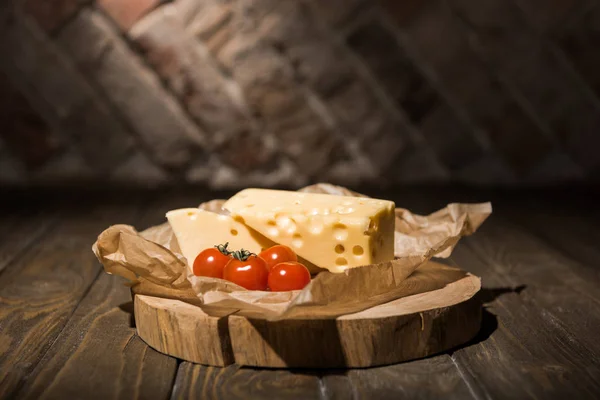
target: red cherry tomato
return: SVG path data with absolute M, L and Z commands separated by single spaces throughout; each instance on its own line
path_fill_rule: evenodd
M 279 263 L 270 270 L 268 277 L 268 285 L 271 291 L 283 291 L 300 290 L 304 288 L 311 280 L 309 271 L 303 264 L 291 261 L 292 262 L 287 262 Z
M 266 262 L 262 259 L 254 255 L 251 255 L 244 261 L 234 258 L 227 263 L 223 272 L 223 278 L 250 290 L 266 290 L 267 288 L 268 272 Z
M 208 248 L 199 253 L 193 264 L 193 275 L 219 278 L 223 279 L 223 272 L 225 265 L 233 258 L 223 254 L 216 248 Z
M 267 249 L 266 249 L 259 254 L 259 257 L 263 259 L 267 264 L 268 271 L 269 270 L 276 265 L 283 262 L 296 261 L 298 260 L 296 253 L 290 248 L 284 245 L 275 245 Z

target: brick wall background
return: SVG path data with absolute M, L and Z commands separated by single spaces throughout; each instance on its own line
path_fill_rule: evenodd
M 503 185 L 599 181 L 600 170 L 600 0 L 202 0 L 10 0 L 0 4 L 0 184 L 32 185 L 113 183 L 152 186 L 167 184 L 207 184 L 217 188 L 256 185 L 301 185 L 318 180 L 345 184 L 446 182 Z

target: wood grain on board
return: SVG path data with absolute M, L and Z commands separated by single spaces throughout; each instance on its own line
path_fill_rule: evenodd
M 180 364 L 173 392 L 172 399 L 199 399 L 214 400 L 221 399 L 258 400 L 267 398 L 272 399 L 300 400 L 305 399 L 322 399 L 322 388 L 318 375 L 307 371 L 299 371 L 243 368 L 233 365 L 223 368 L 198 365 L 186 362 Z
M 560 398 L 565 395 L 574 395 L 578 398 L 597 397 L 599 376 L 597 352 L 587 353 L 586 348 L 598 349 L 594 332 L 600 324 L 596 295 L 590 293 L 598 288 L 597 263 L 593 262 L 583 265 L 565 256 L 546 241 L 537 238 L 525 228 L 508 223 L 508 218 L 517 214 L 527 215 L 533 220 L 542 220 L 549 214 L 564 214 L 572 218 L 581 208 L 563 207 L 570 202 L 555 202 L 552 197 L 526 196 L 519 192 L 490 196 L 476 192 L 449 190 L 437 194 L 406 191 L 400 200 L 410 209 L 426 214 L 451 201 L 470 202 L 499 199 L 493 202 L 494 213 L 478 232 L 457 246 L 452 258 L 458 265 L 482 277 L 482 300 L 490 302 L 484 315 L 480 340 L 451 354 L 452 360 L 477 398 Z M 593 232 L 594 223 L 580 220 L 572 227 L 578 231 Z
M 518 208 L 507 210 L 506 217 L 512 221 L 541 239 L 545 245 L 559 251 L 570 258 L 577 261 L 585 268 L 596 274 L 597 278 L 600 279 L 600 225 L 590 220 L 589 213 L 584 211 L 576 212 L 548 206 L 538 205 L 535 210 Z
M 459 266 L 483 278 L 480 296 L 487 304 L 481 332 L 467 345 L 438 356 L 375 368 L 340 370 L 278 370 L 231 366 L 223 368 L 202 366 L 176 360 L 152 350 L 133 333 L 129 290 L 119 278 L 97 273 L 101 270 L 89 248 L 100 230 L 115 222 L 135 223 L 139 218 L 136 198 L 117 206 L 89 199 L 85 213 L 80 205 L 66 199 L 48 208 L 39 205 L 39 215 L 0 213 L 0 276 L 0 398 L 66 398 L 169 398 L 245 399 L 262 398 L 301 399 L 494 398 L 599 398 L 600 341 L 596 340 L 600 322 L 597 233 L 597 218 L 586 218 L 590 209 L 570 207 L 568 198 L 551 204 L 546 197 L 532 197 L 527 209 L 519 192 L 504 194 L 494 204 L 494 213 L 477 233 L 458 245 L 452 258 Z M 494 199 L 486 194 L 458 190 L 436 191 L 403 190 L 399 195 L 381 194 L 412 210 L 426 213 L 451 201 L 478 201 Z M 153 199 L 163 198 L 146 215 L 140 228 L 164 221 L 164 210 L 191 205 L 223 195 L 199 191 L 186 193 L 166 193 L 147 195 Z
M 143 399 L 168 398 L 171 391 L 177 368 L 177 360 L 149 348 L 138 336 L 134 325 L 133 304 L 130 289 L 122 278 L 101 273 L 93 284 L 52 346 L 29 377 L 28 381 L 18 394 L 23 398 L 78 398 L 84 392 L 86 399 L 137 398 Z M 143 199 L 125 208 L 133 213 L 126 221 L 141 229 L 164 221 L 164 212 L 171 206 L 170 202 L 158 200 L 149 202 Z M 119 213 L 97 231 L 95 236 L 110 225 L 122 221 L 123 216 Z M 82 376 L 97 376 L 103 379 L 81 379 Z M 85 248 L 91 253 L 92 240 Z M 177 198 L 176 203 L 183 199 Z
M 84 392 L 86 399 L 134 399 L 169 398 L 177 367 L 177 361 L 150 348 L 137 336 L 133 325 L 131 295 L 122 280 L 102 273 L 80 304 L 52 347 L 34 370 L 27 383 L 18 394 L 20 398 L 30 399 L 81 398 Z M 101 379 L 92 379 L 88 377 L 101 377 Z
M 600 392 L 600 374 L 598 354 L 598 345 L 593 343 L 591 325 L 600 322 L 596 300 L 577 292 L 571 285 L 581 282 L 573 262 L 564 258 L 551 249 L 545 247 L 529 234 L 498 220 L 495 224 L 483 229 L 475 236 L 465 241 L 467 245 L 456 249 L 452 258 L 462 265 L 466 259 L 470 260 L 468 268 L 471 272 L 480 274 L 490 300 L 488 309 L 497 319 L 497 326 L 488 340 L 457 350 L 452 356 L 475 392 L 482 397 L 507 398 L 561 398 L 568 395 L 577 398 L 590 398 Z M 571 315 L 554 316 L 556 309 L 567 309 Z M 586 309 L 587 317 L 583 318 L 571 311 Z M 495 295 L 506 292 L 493 301 Z M 597 322 L 586 323 L 590 319 Z
M 299 369 L 256 369 L 232 365 L 224 368 L 204 366 L 186 362 L 180 364 L 173 392 L 172 399 L 200 398 L 205 399 L 310 399 L 314 398 L 332 400 L 356 399 L 356 400 L 409 398 L 430 399 L 446 398 L 451 399 L 475 399 L 473 395 L 448 354 L 384 367 L 360 369 L 313 370 Z
M 481 315 L 480 305 L 474 297 L 480 288 L 479 278 L 433 262 L 421 267 L 423 274 L 416 274 L 411 282 L 415 288 L 424 283 L 419 280 L 419 275 L 446 283 L 442 289 L 412 295 L 358 313 L 346 315 L 335 319 L 287 319 L 279 321 L 252 319 L 234 315 L 219 317 L 209 316 L 197 307 L 175 300 L 137 295 L 135 301 L 136 326 L 140 335 L 149 345 L 162 352 L 197 363 L 221 366 L 231 364 L 262 367 L 313 368 L 365 367 L 395 363 L 426 356 L 450 349 L 468 341 L 478 332 Z
M 415 361 L 382 367 L 363 369 L 353 369 L 344 372 L 345 378 L 349 381 L 356 399 L 386 399 L 413 398 L 437 400 L 442 399 L 472 399 L 476 398 L 467 384 L 449 355 L 441 355 Z M 327 377 L 324 381 L 326 385 L 331 377 Z
M 23 385 L 24 381 L 53 343 L 71 317 L 81 298 L 86 295 L 89 288 L 100 272 L 100 266 L 91 251 L 91 245 L 100 230 L 116 218 L 129 222 L 136 211 L 136 206 L 119 205 L 115 207 L 103 205 L 86 209 L 78 209 L 74 207 L 61 213 L 56 227 L 37 240 L 34 246 L 5 269 L 0 276 L 0 324 L 2 328 L 0 335 L 0 397 L 9 397 Z
M 49 212 L 43 213 L 36 210 L 28 215 L 22 212 L 14 212 L 7 215 L 2 215 L 0 226 L 0 273 L 11 263 L 36 243 L 51 226 L 56 221 L 56 216 L 54 212 Z
M 227 316 L 217 317 L 206 314 L 201 308 L 181 301 L 135 294 L 135 316 L 138 335 L 147 343 L 161 352 L 181 359 L 203 364 L 217 366 L 225 366 L 233 363 L 233 356 L 231 352 Z

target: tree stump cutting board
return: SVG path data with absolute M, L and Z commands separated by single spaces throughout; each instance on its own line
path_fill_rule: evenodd
M 199 307 L 179 301 L 136 294 L 134 302 L 136 327 L 139 336 L 150 346 L 160 352 L 195 363 L 217 366 L 223 366 L 235 363 L 248 366 L 286 368 L 348 368 L 378 366 L 424 357 L 456 347 L 472 339 L 479 330 L 481 321 L 481 304 L 474 296 L 480 289 L 480 278 L 468 274 L 440 289 L 409 296 L 356 313 L 332 319 L 307 319 L 272 321 L 253 319 L 233 315 L 209 316 Z M 441 268 L 440 264 L 430 262 L 420 268 Z

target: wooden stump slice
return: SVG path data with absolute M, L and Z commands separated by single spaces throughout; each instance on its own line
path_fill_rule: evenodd
M 409 296 L 356 313 L 332 319 L 305 319 L 270 321 L 231 315 L 209 316 L 198 307 L 180 301 L 140 295 L 135 295 L 135 317 L 139 336 L 156 350 L 191 362 L 219 366 L 235 363 L 248 366 L 286 368 L 340 368 L 365 367 L 390 364 L 424 357 L 450 349 L 465 343 L 474 337 L 479 330 L 481 321 L 481 304 L 474 296 L 480 289 L 480 278 L 466 274 L 440 289 Z M 441 274 L 449 268 L 431 261 L 422 267 Z
M 160 298 L 142 295 L 134 295 L 134 310 L 137 333 L 147 344 L 158 351 L 168 355 L 196 363 L 217 366 L 225 366 L 233 363 L 233 356 L 231 350 L 226 317 L 219 317 L 209 316 L 199 307 L 177 300 Z

